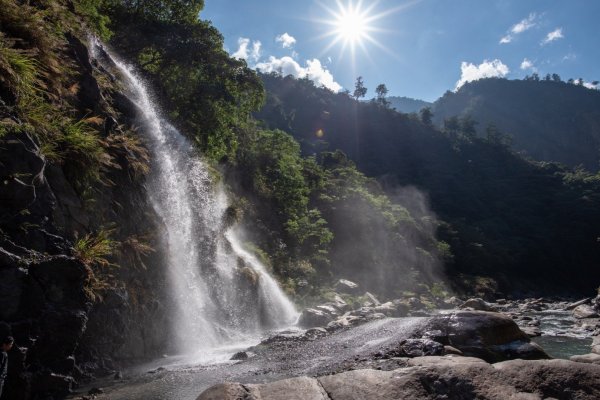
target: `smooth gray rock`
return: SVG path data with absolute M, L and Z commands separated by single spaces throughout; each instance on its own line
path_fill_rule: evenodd
M 480 298 L 471 298 L 466 301 L 459 306 L 460 309 L 465 309 L 470 308 L 474 310 L 483 311 L 496 311 L 496 308 L 491 305 L 482 299 Z
M 299 326 L 307 328 L 318 327 L 325 326 L 335 317 L 328 313 L 323 310 L 311 308 L 308 308 L 303 310 L 300 316 L 298 323 Z
M 564 308 L 564 310 L 568 311 L 573 310 L 579 306 L 585 304 L 589 303 L 591 300 L 591 298 L 586 298 L 575 302 L 571 303 Z
M 588 354 L 571 356 L 570 359 L 572 361 L 582 363 L 586 363 L 600 365 L 600 354 L 590 353 Z
M 335 286 L 336 291 L 347 294 L 355 295 L 359 294 L 359 289 L 360 291 L 359 285 L 351 281 L 344 279 L 339 279 Z
M 573 309 L 573 313 L 574 317 L 580 319 L 595 318 L 599 317 L 599 316 L 595 309 L 590 305 L 586 304 L 582 304 Z
M 539 361 L 513 360 L 491 365 L 477 358 L 448 356 L 444 357 L 420 357 L 409 360 L 407 367 L 391 371 L 357 370 L 316 378 L 301 377 L 260 385 L 223 384 L 208 389 L 197 400 L 301 400 L 439 400 L 443 399 L 532 400 L 546 400 L 555 398 L 563 400 L 597 400 L 600 396 L 600 366 L 560 360 Z

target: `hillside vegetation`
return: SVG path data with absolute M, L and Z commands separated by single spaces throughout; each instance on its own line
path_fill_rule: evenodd
M 414 186 L 429 196 L 432 209 L 445 222 L 438 230 L 438 237 L 449 244 L 453 257 L 446 262 L 446 274 L 457 287 L 474 287 L 473 282 L 517 293 L 525 290 L 559 292 L 582 289 L 593 290 L 600 277 L 595 265 L 600 249 L 598 244 L 599 226 L 600 177 L 581 170 L 571 170 L 552 163 L 538 163 L 526 160 L 508 147 L 506 136 L 491 127 L 481 139 L 473 134 L 473 120 L 466 120 L 443 131 L 422 122 L 417 115 L 396 113 L 377 103 L 359 103 L 345 94 L 336 94 L 313 86 L 309 81 L 264 74 L 263 79 L 268 93 L 266 106 L 256 115 L 269 127 L 289 130 L 301 144 L 305 155 L 338 149 L 346 153 L 367 176 L 376 177 L 390 196 L 401 187 Z
M 513 148 L 536 160 L 560 162 L 572 167 L 580 165 L 591 171 L 597 171 L 600 167 L 600 91 L 587 88 L 578 84 L 563 82 L 555 74 L 554 78 L 521 80 L 487 79 L 467 83 L 456 92 L 448 92 L 434 103 L 433 109 L 435 125 L 443 126 L 444 120 L 455 116 L 462 117 L 469 116 L 477 122 L 476 131 L 479 136 L 485 136 L 486 128 L 491 124 L 495 125 L 499 130 L 511 136 Z

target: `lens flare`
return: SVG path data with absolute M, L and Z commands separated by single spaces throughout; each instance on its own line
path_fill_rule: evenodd
M 341 45 L 339 59 L 343 58 L 345 51 L 349 50 L 353 63 L 355 60 L 356 48 L 360 47 L 364 54 L 370 59 L 367 49 L 367 44 L 375 46 L 397 59 L 397 56 L 374 37 L 375 33 L 388 32 L 380 27 L 382 19 L 418 3 L 423 0 L 404 1 L 396 7 L 375 13 L 375 9 L 379 4 L 378 0 L 368 1 L 369 6 L 364 5 L 362 0 L 335 0 L 336 7 L 331 9 L 330 4 L 322 2 L 317 3 L 330 15 L 328 19 L 319 19 L 315 21 L 331 27 L 319 38 L 332 38 L 331 42 L 325 48 L 322 53 L 326 53 L 336 45 Z

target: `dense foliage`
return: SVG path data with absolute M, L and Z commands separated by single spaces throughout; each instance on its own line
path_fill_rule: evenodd
M 438 231 L 439 237 L 451 246 L 454 261 L 446 263 L 446 270 L 457 286 L 467 286 L 475 280 L 494 289 L 494 282 L 477 277 L 494 277 L 503 290 L 557 290 L 567 292 L 572 289 L 592 290 L 600 278 L 596 263 L 600 254 L 598 242 L 600 221 L 600 178 L 581 170 L 572 171 L 555 164 L 541 164 L 525 160 L 509 148 L 506 135 L 493 126 L 488 127 L 485 138 L 477 138 L 473 131 L 475 123 L 474 119 L 460 118 L 449 122 L 443 132 L 424 124 L 417 115 L 400 114 L 374 103 L 358 103 L 345 94 L 337 94 L 315 87 L 308 81 L 266 74 L 263 78 L 268 92 L 267 104 L 257 116 L 270 127 L 289 130 L 301 144 L 305 155 L 340 149 L 353 159 L 360 170 L 382 182 L 388 194 L 393 194 L 399 187 L 415 186 L 429 195 L 433 209 L 446 223 Z
M 433 105 L 434 121 L 441 127 L 445 119 L 457 116 L 461 117 L 470 116 L 479 123 L 476 127 L 477 134 L 484 137 L 486 129 L 491 123 L 513 137 L 513 148 L 537 160 L 560 162 L 573 167 L 581 164 L 591 171 L 597 171 L 600 167 L 600 91 L 587 88 L 581 85 L 561 81 L 556 74 L 543 79 L 510 80 L 502 79 L 486 79 L 468 83 L 455 92 L 448 92 Z

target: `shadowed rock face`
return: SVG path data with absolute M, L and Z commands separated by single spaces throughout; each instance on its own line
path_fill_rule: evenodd
M 600 397 L 600 366 L 582 364 L 563 360 L 541 361 L 514 360 L 491 365 L 480 359 L 465 357 L 419 357 L 411 360 L 409 367 L 391 371 L 359 370 L 315 378 L 299 377 L 261 385 L 244 385 L 237 383 L 227 383 L 212 387 L 199 396 L 197 400 L 227 400 L 231 399 L 264 400 L 288 400 L 292 399 L 337 400 L 367 399 L 371 400 L 470 399 L 498 399 L 533 400 L 549 398 L 593 400 Z

